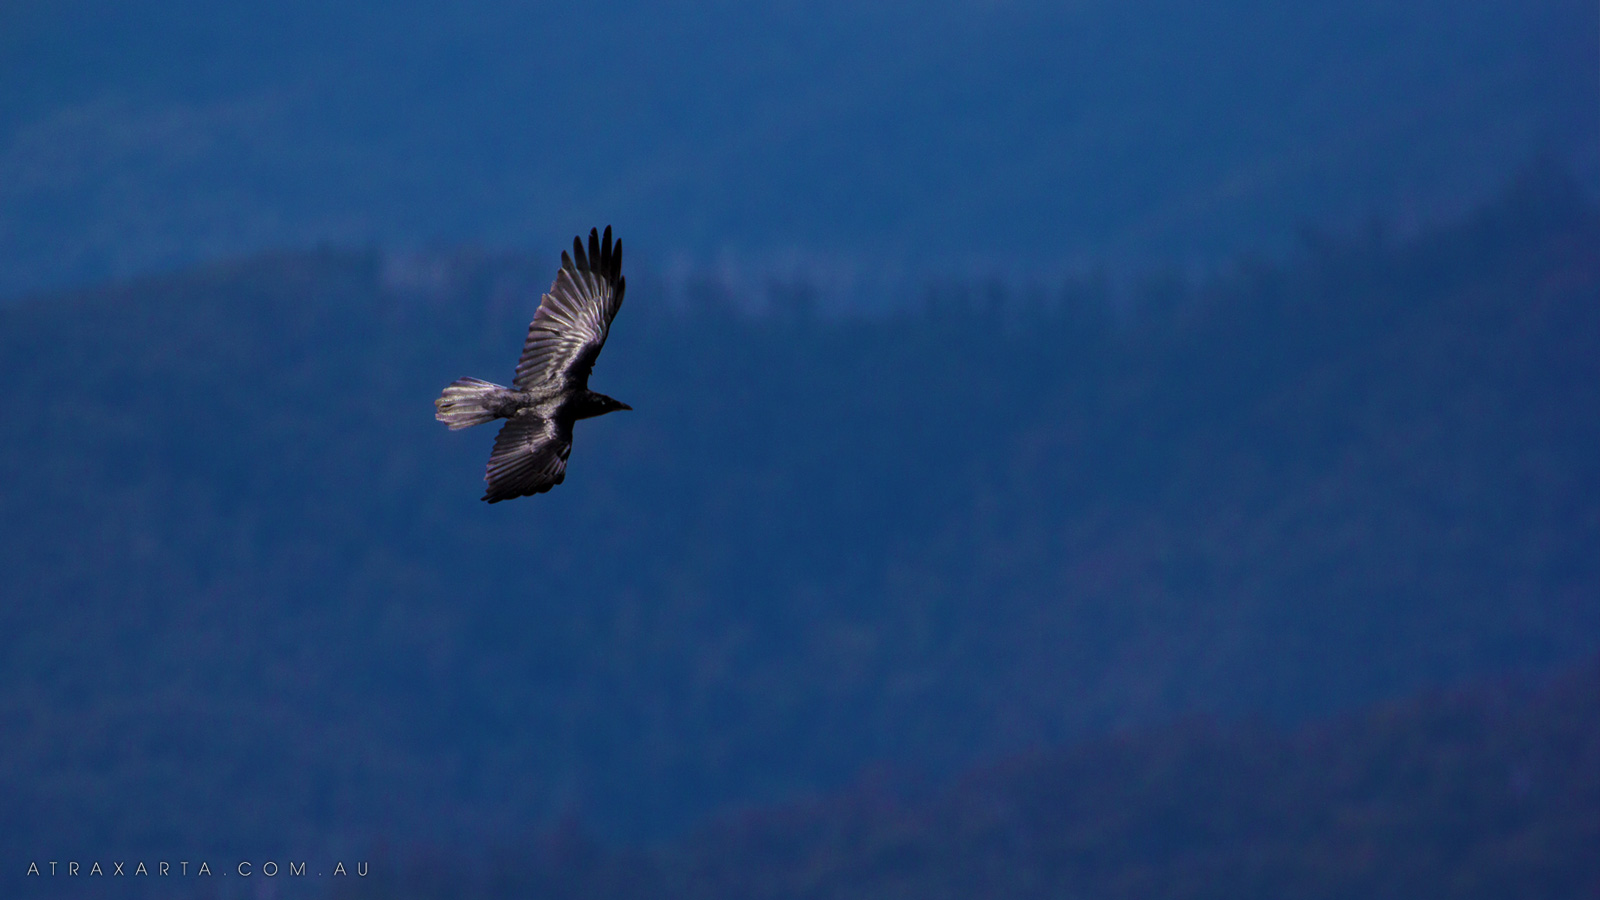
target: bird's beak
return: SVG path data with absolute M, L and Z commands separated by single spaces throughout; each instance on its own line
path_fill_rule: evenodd
M 618 401 L 618 409 L 623 410 L 632 411 L 632 407 L 625 403 Z

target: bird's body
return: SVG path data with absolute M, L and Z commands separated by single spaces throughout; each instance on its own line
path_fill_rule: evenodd
M 485 474 L 488 487 L 483 499 L 489 503 L 547 491 L 564 480 L 574 421 L 632 407 L 587 388 L 588 379 L 626 290 L 621 273 L 621 242 L 612 243 L 610 227 L 602 237 L 592 229 L 586 254 L 581 240 L 575 238 L 572 257 L 562 253 L 562 266 L 531 323 L 511 388 L 469 377 L 461 378 L 446 387 L 436 402 L 436 418 L 455 430 L 503 418 L 508 420 L 498 435 Z

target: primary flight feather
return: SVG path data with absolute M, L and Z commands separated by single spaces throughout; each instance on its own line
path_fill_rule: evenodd
M 490 503 L 545 492 L 564 480 L 574 421 L 632 407 L 588 388 L 588 380 L 624 296 L 625 280 L 621 275 L 621 241 L 613 242 L 609 225 L 602 236 L 592 228 L 587 247 L 575 236 L 571 256 L 563 251 L 561 268 L 533 318 L 510 388 L 466 376 L 448 385 L 436 401 L 436 418 L 455 431 L 501 418 L 508 419 L 498 435 L 484 475 L 489 487 L 482 499 Z

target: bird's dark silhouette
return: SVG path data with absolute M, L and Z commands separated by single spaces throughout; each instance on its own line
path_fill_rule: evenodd
M 588 388 L 588 380 L 625 293 L 625 280 L 621 275 L 622 242 L 613 243 L 609 225 L 602 236 L 592 228 L 586 253 L 582 241 L 575 237 L 571 256 L 563 251 L 561 268 L 533 317 L 511 388 L 465 376 L 446 387 L 436 402 L 436 418 L 454 431 L 502 418 L 508 419 L 498 435 L 484 475 L 489 487 L 482 499 L 490 503 L 545 492 L 564 480 L 574 421 L 632 407 Z

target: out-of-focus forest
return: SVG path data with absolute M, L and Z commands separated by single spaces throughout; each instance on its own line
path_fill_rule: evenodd
M 400 257 L 339 251 L 276 254 L 12 304 L 0 310 L 0 375 L 12 402 L 0 425 L 0 636 L 0 859 L 175 852 L 386 859 L 384 896 L 508 895 L 562 889 L 576 896 L 1389 896 L 1506 896 L 1514 883 L 1573 897 L 1600 884 L 1586 847 L 1600 813 L 1594 774 L 1600 572 L 1600 212 L 1557 166 L 1532 166 L 1495 201 L 1447 226 L 1396 240 L 1380 229 L 1305 236 L 1288 261 L 1244 261 L 1206 278 L 930 281 L 916 303 L 880 315 L 820 315 L 804 278 L 772 284 L 757 315 L 710 273 L 677 284 L 640 266 L 592 384 L 636 409 L 579 425 L 567 483 L 547 496 L 489 507 L 477 501 L 491 430 L 449 433 L 431 418 L 437 389 L 462 373 L 505 380 L 552 262 L 543 255 L 444 257 L 423 277 Z
M 850 788 L 803 804 L 726 816 L 670 844 L 620 852 L 598 843 L 572 819 L 529 842 L 500 848 L 475 861 L 413 853 L 385 855 L 373 880 L 340 884 L 337 898 L 529 897 L 604 898 L 1104 897 L 1108 898 L 1449 897 L 1589 897 L 1600 885 L 1600 718 L 1600 668 L 1589 664 L 1535 689 L 1504 682 L 1446 694 L 1436 693 L 1292 732 L 1198 722 L 1096 740 L 1066 750 L 1031 754 L 974 772 L 938 792 L 910 788 L 876 772 Z
M 621 0 L 579 7 L 536 0 L 232 0 L 228 1 L 7 0 L 0 13 L 0 299 L 289 247 L 548 248 L 605 218 L 636 248 L 671 258 L 825 270 L 833 278 L 970 274 L 995 266 L 1057 271 L 1087 265 L 1134 271 L 1170 262 L 1210 264 L 1244 252 L 1286 252 L 1304 222 L 1349 229 L 1375 213 L 1407 231 L 1463 216 L 1533 154 L 1563 159 L 1592 192 L 1600 188 L 1600 11 L 1591 0 L 1079 0 L 924 0 L 908 3 Z
M 490 0 L 6 0 L 0 3 L 0 651 L 0 898 L 849 897 L 1598 897 L 1600 663 L 1600 7 L 1592 0 L 932 0 L 913 4 Z M 578 425 L 567 482 L 548 495 L 489 507 L 478 500 L 493 427 L 452 434 L 432 418 L 439 389 L 462 374 L 507 381 L 534 309 L 572 235 L 610 224 L 627 245 L 628 299 L 592 383 L 635 409 Z M 26 876 L 31 863 L 209 862 L 205 877 Z M 339 861 L 372 869 L 343 882 L 324 875 Z

